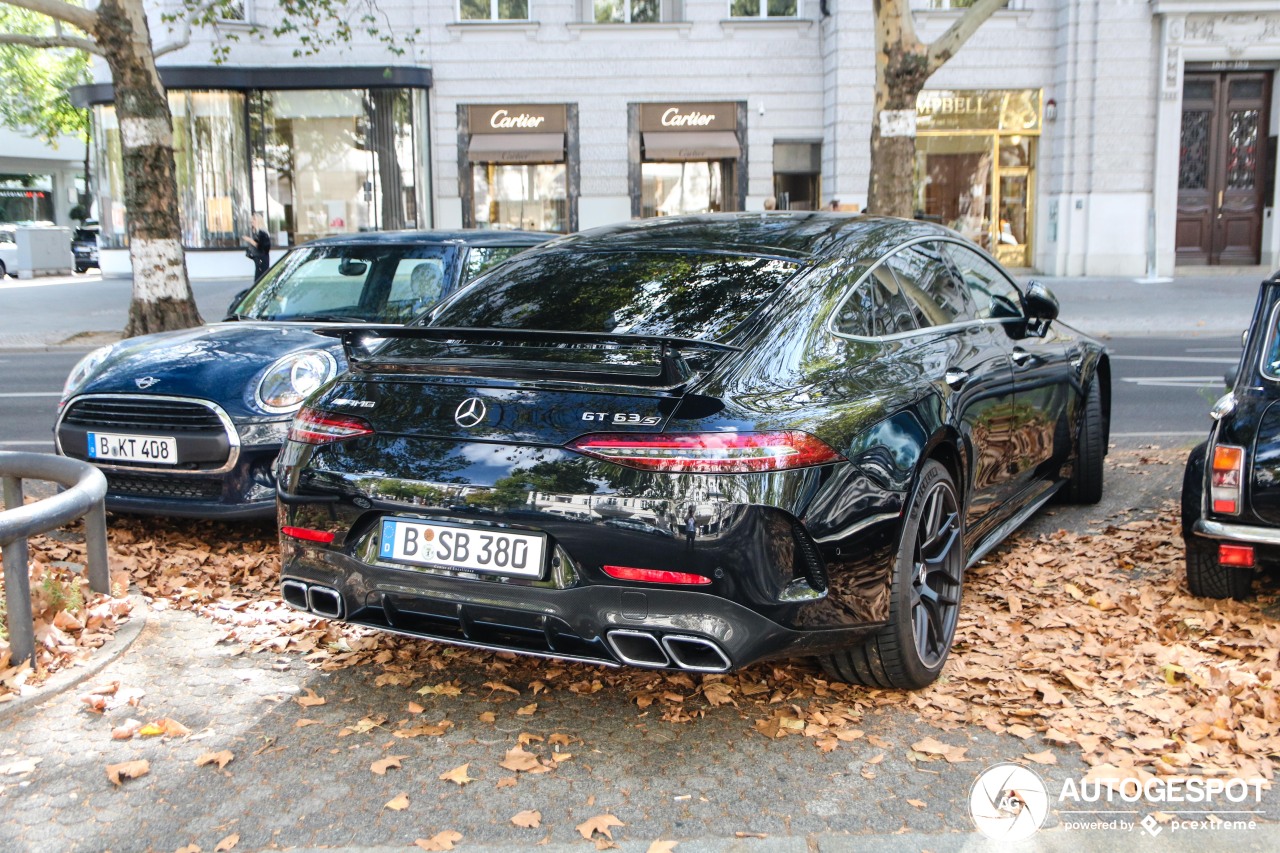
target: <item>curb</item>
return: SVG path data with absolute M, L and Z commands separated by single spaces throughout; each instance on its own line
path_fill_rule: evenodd
M 34 692 L 0 704 L 0 723 L 18 715 L 20 711 L 50 699 L 90 679 L 121 656 L 133 643 L 145 628 L 148 621 L 146 601 L 136 592 L 131 590 L 129 598 L 133 606 L 130 617 L 103 646 L 98 648 L 91 659 L 85 663 L 54 675 Z

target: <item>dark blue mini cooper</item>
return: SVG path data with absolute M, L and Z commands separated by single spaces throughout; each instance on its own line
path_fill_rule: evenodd
M 314 241 L 291 251 L 252 288 L 236 297 L 224 321 L 197 328 L 128 339 L 90 353 L 71 372 L 63 392 L 54 434 L 58 453 L 98 464 L 108 479 L 107 507 L 113 511 L 191 517 L 269 517 L 274 514 L 276 489 L 272 469 L 289 422 L 304 398 L 346 366 L 340 343 L 311 331 L 324 324 L 401 323 L 410 320 L 488 267 L 552 236 L 528 232 L 439 231 L 354 234 Z
M 422 325 L 324 330 L 344 338 L 350 369 L 311 398 L 294 420 L 279 464 L 283 598 L 293 606 L 332 618 L 468 645 L 608 663 L 716 673 L 779 655 L 817 654 L 836 678 L 884 686 L 921 688 L 940 674 L 956 628 L 964 572 L 1052 496 L 1093 503 L 1101 497 L 1111 377 L 1103 347 L 1057 320 L 1057 303 L 1041 284 L 1021 290 L 989 256 L 953 232 L 920 222 L 834 214 L 780 212 L 650 220 L 584 232 L 529 251 L 446 300 Z
M 1228 393 L 1217 402 L 1210 413 L 1213 421 L 1208 440 L 1191 451 L 1185 472 L 1182 496 L 1182 526 L 1186 552 L 1186 571 L 1190 591 L 1197 596 L 1243 599 L 1249 596 L 1259 570 L 1280 563 L 1280 271 L 1263 283 L 1238 367 L 1228 374 Z

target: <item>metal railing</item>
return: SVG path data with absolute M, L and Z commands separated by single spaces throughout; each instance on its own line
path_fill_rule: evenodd
M 0 545 L 3 555 L 7 624 L 12 663 L 30 659 L 34 665 L 35 644 L 30 592 L 28 537 L 64 526 L 82 517 L 85 521 L 86 571 L 91 590 L 100 593 L 110 593 L 110 579 L 107 554 L 105 507 L 106 480 L 101 471 L 87 463 L 50 454 L 0 451 L 0 477 L 3 483 L 4 512 L 0 512 Z M 57 483 L 66 489 L 51 497 L 29 505 L 24 504 L 23 479 L 30 479 Z

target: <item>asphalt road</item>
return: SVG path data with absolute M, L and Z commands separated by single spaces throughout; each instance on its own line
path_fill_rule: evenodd
M 1208 431 L 1208 408 L 1224 392 L 1222 373 L 1237 360 L 1239 338 L 1203 338 L 1181 339 L 1134 337 L 1109 340 L 1114 376 L 1112 438 L 1118 446 L 1134 446 L 1150 441 L 1163 444 L 1188 443 Z M 0 351 L 0 449 L 41 451 L 52 450 L 52 429 L 59 392 L 72 366 L 89 350 L 84 347 L 60 347 L 42 351 Z

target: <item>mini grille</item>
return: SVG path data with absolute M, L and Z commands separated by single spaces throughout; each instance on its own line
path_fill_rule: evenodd
M 155 478 L 114 474 L 107 474 L 108 492 L 114 495 L 208 500 L 221 498 L 223 490 L 223 479 L 216 477 L 193 477 L 167 476 L 163 478 Z
M 74 401 L 64 418 L 64 423 L 99 429 L 113 428 L 151 430 L 166 432 L 223 432 L 224 428 L 217 414 L 202 403 L 121 396 L 117 399 L 99 397 Z

